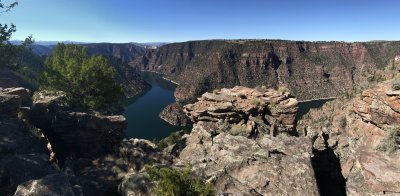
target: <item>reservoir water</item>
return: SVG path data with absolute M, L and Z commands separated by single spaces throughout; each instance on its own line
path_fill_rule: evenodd
M 175 102 L 174 92 L 176 85 L 164 79 L 159 74 L 147 72 L 143 72 L 144 79 L 152 86 L 150 90 L 128 101 L 125 105 L 125 110 L 124 114 L 127 119 L 128 127 L 125 131 L 127 138 L 136 138 L 152 140 L 156 139 L 157 140 L 167 137 L 171 132 L 175 132 L 186 128 L 171 125 L 160 118 L 159 117 L 159 113 L 168 105 Z
M 322 106 L 329 101 L 334 100 L 332 99 L 322 99 L 320 100 L 315 100 L 303 102 L 299 102 L 298 106 L 299 106 L 298 112 L 296 118 L 296 120 L 300 120 L 301 117 L 308 113 L 311 109 L 323 107 Z
M 157 140 L 165 138 L 172 132 L 183 130 L 189 130 L 191 127 L 180 127 L 171 125 L 160 118 L 159 117 L 159 113 L 168 105 L 175 102 L 174 91 L 177 86 L 173 83 L 162 78 L 163 77 L 159 74 L 148 72 L 143 72 L 142 74 L 145 80 L 152 86 L 150 90 L 126 102 L 124 114 L 128 122 L 128 127 L 125 131 L 127 138 L 136 138 L 152 140 L 156 139 Z M 319 108 L 329 100 L 314 100 L 316 101 L 299 102 L 299 110 L 296 118 L 298 120 L 312 108 Z

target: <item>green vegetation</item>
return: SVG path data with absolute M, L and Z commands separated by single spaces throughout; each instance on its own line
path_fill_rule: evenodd
M 286 93 L 289 92 L 289 89 L 283 86 L 279 86 L 278 89 L 278 91 L 282 93 Z
M 13 33 L 16 32 L 16 26 L 13 24 L 9 25 L 5 24 L 0 24 L 0 68 L 9 67 L 7 68 L 16 69 L 19 65 L 18 61 L 20 61 L 19 57 L 20 53 L 24 51 L 25 50 L 27 45 L 28 45 L 34 42 L 33 41 L 32 36 L 29 36 L 25 41 L 20 44 L 22 45 L 14 45 L 9 42 L 10 39 Z M 5 4 L 0 0 L 0 15 L 4 13 L 8 12 L 13 8 L 18 5 L 18 2 L 14 2 L 9 4 Z
M 190 168 L 188 167 L 180 170 L 176 169 L 168 168 L 160 168 L 145 166 L 145 170 L 149 175 L 151 180 L 156 182 L 155 191 L 156 195 L 165 196 L 178 196 L 182 195 L 191 196 L 209 196 L 214 195 L 214 193 L 212 185 L 208 183 L 205 183 L 201 180 L 192 176 L 190 172 Z
M 169 134 L 169 136 L 163 139 L 158 142 L 158 146 L 160 149 L 164 149 L 171 145 L 176 144 L 182 137 L 185 133 L 185 131 L 177 131 L 179 132 L 174 132 Z
M 268 90 L 267 86 L 263 85 L 261 86 L 257 86 L 256 89 L 261 92 L 264 93 Z
M 377 146 L 377 150 L 384 152 L 388 154 L 394 153 L 396 151 L 400 149 L 400 133 L 397 127 L 391 127 L 386 130 L 386 134 L 385 138 L 382 139 L 378 147 Z
M 251 105 L 257 106 L 261 106 L 262 105 L 262 101 L 259 99 L 254 98 L 254 100 L 253 98 L 250 102 Z
M 232 126 L 229 132 L 230 132 L 231 135 L 236 136 L 242 136 L 247 137 L 249 134 L 249 132 L 246 127 L 238 124 L 236 124 Z
M 122 95 L 122 87 L 115 81 L 115 70 L 110 66 L 105 58 L 100 56 L 94 56 L 88 57 L 87 52 L 85 47 L 71 44 L 72 45 L 58 44 L 54 50 L 53 55 L 47 58 L 45 64 L 45 69 L 40 81 L 41 87 L 43 89 L 55 91 L 65 91 L 69 104 L 73 106 L 85 107 L 93 109 L 110 108 L 118 103 Z

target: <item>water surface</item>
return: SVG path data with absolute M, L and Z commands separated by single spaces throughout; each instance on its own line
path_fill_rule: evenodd
M 334 99 L 322 99 L 320 100 L 315 100 L 303 102 L 299 102 L 298 106 L 299 106 L 298 112 L 296 118 L 298 120 L 303 116 L 308 113 L 311 109 L 318 108 L 322 107 L 326 102 L 333 100 Z
M 152 86 L 150 90 L 128 101 L 125 105 L 125 110 L 124 114 L 128 122 L 128 127 L 125 131 L 127 138 L 136 138 L 152 140 L 154 139 L 158 140 L 167 137 L 170 133 L 185 129 L 184 127 L 175 126 L 171 125 L 160 118 L 159 117 L 159 113 L 168 105 L 175 102 L 174 92 L 176 85 L 164 79 L 159 74 L 147 72 L 143 72 L 144 79 Z

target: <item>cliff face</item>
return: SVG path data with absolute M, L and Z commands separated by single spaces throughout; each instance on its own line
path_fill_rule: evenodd
M 244 87 L 235 87 L 231 89 L 223 89 L 212 93 L 206 93 L 193 104 L 186 105 L 184 110 L 194 123 L 193 131 L 188 135 L 183 136 L 183 147 L 175 161 L 176 166 L 188 163 L 193 167 L 192 171 L 215 186 L 216 195 L 318 195 L 318 190 L 311 164 L 311 144 L 306 137 L 291 136 L 295 129 L 295 118 L 297 111 L 297 100 L 290 97 L 289 93 L 268 89 L 263 92 L 258 90 Z M 179 142 L 173 148 L 179 148 Z
M 398 195 L 400 192 L 400 167 L 398 163 L 400 159 L 400 132 L 398 128 L 400 125 L 400 100 L 399 98 L 400 92 L 397 87 L 393 89 L 394 80 L 388 80 L 366 90 L 351 100 L 336 100 L 328 103 L 319 109 L 313 110 L 297 123 L 299 132 L 311 138 L 313 143 L 314 159 L 314 166 L 317 178 L 326 194 L 335 190 L 333 184 L 342 184 L 348 195 L 372 195 L 389 194 Z
M 385 67 L 396 55 L 400 54 L 400 42 L 341 43 L 337 42 L 305 42 L 283 41 L 193 41 L 182 43 L 175 43 L 162 46 L 155 50 L 147 50 L 143 56 L 129 63 L 144 70 L 161 72 L 181 84 L 176 91 L 176 97 L 181 100 L 196 97 L 207 91 L 217 88 L 228 87 L 239 85 L 253 87 L 264 84 L 268 87 L 287 86 L 294 95 L 300 100 L 334 97 L 351 89 L 375 74 L 374 70 Z

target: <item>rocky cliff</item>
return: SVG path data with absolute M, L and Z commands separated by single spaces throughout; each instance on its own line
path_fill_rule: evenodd
M 400 54 L 400 42 L 378 42 L 356 43 L 330 42 L 308 42 L 257 40 L 238 40 L 230 41 L 217 40 L 213 41 L 194 41 L 164 45 L 155 50 L 147 50 L 145 55 L 130 63 L 144 70 L 161 72 L 181 84 L 176 90 L 175 96 L 180 100 L 197 97 L 207 91 L 209 92 L 216 88 L 231 87 L 238 85 L 252 87 L 264 85 L 271 87 L 286 86 L 300 100 L 316 99 L 320 98 L 335 97 L 356 87 L 369 78 L 376 79 L 376 70 L 385 67 L 395 56 Z
M 299 122 L 299 128 L 303 134 L 312 139 L 315 156 L 314 165 L 316 169 L 316 173 L 321 183 L 325 183 L 325 191 L 332 192 L 332 184 L 342 184 L 348 195 L 378 195 L 383 194 L 396 195 L 400 193 L 400 169 L 398 163 L 400 159 L 400 154 L 399 109 L 400 103 L 398 87 L 396 87 L 398 82 L 396 79 L 383 82 L 376 86 L 364 91 L 351 100 L 336 100 L 327 104 L 320 109 L 313 110 Z
M 93 112 L 76 111 L 61 104 L 62 94 L 48 94 L 42 93 L 36 96 L 33 102 L 29 90 L 22 88 L 10 88 L 0 90 L 0 195 L 94 195 L 116 195 L 118 184 L 122 181 L 121 176 L 128 171 L 128 159 L 132 157 L 142 160 L 138 153 L 140 145 L 134 146 L 126 141 L 122 142 L 121 134 L 126 124 L 124 116 L 108 116 Z M 135 150 L 132 155 L 123 151 L 129 143 Z M 152 154 L 147 150 L 148 162 L 153 159 L 150 158 L 157 155 L 157 151 Z
M 261 91 L 244 87 L 237 87 L 230 89 L 223 89 L 210 93 L 203 94 L 196 103 L 186 105 L 184 111 L 191 119 L 195 123 L 192 132 L 184 138 L 186 144 L 175 161 L 176 165 L 191 164 L 195 173 L 215 185 L 217 195 L 235 194 L 240 195 L 318 195 L 318 190 L 311 163 L 311 145 L 306 138 L 295 137 L 296 127 L 295 118 L 297 111 L 297 100 L 291 97 L 289 93 L 268 89 Z

